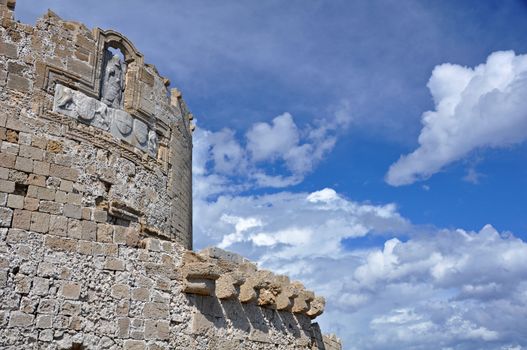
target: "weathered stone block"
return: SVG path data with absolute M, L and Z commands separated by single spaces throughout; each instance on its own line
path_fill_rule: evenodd
M 97 226 L 96 222 L 83 220 L 82 222 L 81 220 L 81 230 L 82 232 L 81 239 L 86 240 L 92 241 L 96 241 L 97 239 Z
M 150 292 L 148 288 L 140 287 L 138 288 L 133 288 L 131 296 L 132 300 L 137 301 L 149 301 L 150 299 Z
M 82 217 L 82 212 L 81 207 L 80 205 L 66 204 L 65 204 L 63 208 L 64 215 L 69 218 L 77 219 L 81 219 Z
M 94 243 L 93 246 L 93 255 L 102 256 L 110 256 L 117 257 L 118 255 L 119 250 L 117 244 L 109 243 Z
M 30 174 L 29 175 L 27 179 L 27 184 L 35 186 L 44 187 L 46 187 L 46 177 L 42 175 Z
M 17 195 L 13 194 L 9 194 L 7 202 L 7 206 L 14 209 L 22 209 L 24 206 L 24 196 Z
M 77 181 L 79 174 L 79 170 L 55 164 L 51 164 L 50 169 L 50 175 L 54 177 L 56 177 L 74 182 Z
M 5 288 L 7 286 L 8 274 L 8 270 L 0 270 L 0 288 Z
M 81 225 L 81 221 L 76 219 L 68 219 L 68 236 L 72 238 L 79 239 L 81 239 L 82 233 Z
M 43 296 L 48 294 L 50 281 L 49 280 L 49 279 L 39 277 L 35 277 L 33 280 L 33 284 L 32 293 L 36 295 Z
M 49 329 L 52 327 L 53 317 L 50 315 L 40 315 L 38 316 L 37 317 L 36 324 L 36 328 L 45 329 Z
M 71 282 L 64 282 L 62 286 L 61 294 L 64 298 L 69 299 L 75 300 L 79 299 L 81 290 L 81 286 L 79 284 Z
M 38 161 L 42 161 L 44 156 L 44 151 L 38 148 L 26 145 L 20 145 L 19 156 L 27 158 Z
M 33 231 L 41 233 L 47 233 L 49 229 L 50 215 L 45 213 L 36 212 L 32 212 L 31 219 L 30 230 Z
M 60 236 L 67 236 L 68 232 L 67 233 L 68 225 L 68 218 L 67 218 L 63 216 L 55 215 L 51 215 L 50 220 L 50 224 L 49 233 Z
M 72 316 L 79 315 L 81 311 L 81 305 L 79 302 L 75 302 L 67 300 L 62 303 L 61 308 L 60 314 L 68 316 Z
M 97 240 L 98 242 L 107 243 L 112 243 L 113 241 L 113 227 L 112 225 L 104 224 L 98 224 L 97 227 Z
M 55 314 L 57 309 L 57 301 L 54 299 L 41 299 L 38 306 L 37 311 L 38 313 L 47 314 Z
M 214 295 L 215 287 L 215 283 L 213 280 L 203 279 L 193 279 L 191 280 L 186 280 L 183 285 L 182 291 L 185 293 L 196 294 L 205 296 L 209 296 Z
M 52 201 L 40 201 L 39 207 L 39 211 L 42 212 L 56 215 L 60 215 L 62 213 L 63 205 L 59 203 Z
M 134 227 L 130 227 L 114 226 L 114 234 L 113 239 L 114 243 L 127 245 L 133 247 L 138 246 L 139 242 L 139 233 Z
M 144 333 L 145 339 L 150 340 L 164 340 L 169 338 L 170 333 L 169 326 L 169 321 L 153 320 L 149 320 L 148 318 L 145 322 L 145 329 Z
M 129 299 L 130 295 L 130 288 L 128 285 L 124 284 L 116 284 L 112 286 L 111 292 L 111 296 L 116 299 Z
M 28 133 L 24 132 L 20 132 L 19 135 L 19 144 L 21 145 L 30 146 L 32 141 L 32 135 Z
M 7 141 L 1 143 L 0 150 L 3 153 L 11 154 L 16 156 L 19 152 L 19 147 L 21 147 L 17 144 L 17 140 L 18 135 L 15 131 L 11 130 L 7 130 Z M 15 135 L 17 136 L 12 136 Z
M 34 211 L 38 210 L 38 209 L 40 202 L 37 198 L 25 197 L 24 202 L 24 209 L 30 211 Z
M 75 240 L 60 237 L 50 236 L 46 236 L 45 239 L 45 246 L 50 249 L 62 251 L 75 252 L 77 248 L 77 241 Z
M 7 180 L 9 175 L 9 169 L 5 168 L 0 166 L 0 179 L 5 180 Z
M 124 350 L 145 350 L 146 346 L 146 345 L 145 341 L 141 340 L 129 340 L 129 339 L 124 341 Z
M 10 227 L 13 216 L 13 210 L 8 208 L 0 207 L 0 227 Z
M 143 317 L 153 319 L 168 319 L 169 315 L 169 304 L 165 303 L 149 302 L 145 304 L 143 310 Z
M 75 205 L 81 205 L 82 201 L 82 194 L 78 193 L 68 193 L 67 196 L 67 203 Z M 91 213 L 90 208 L 82 208 L 84 209 L 88 209 L 88 219 L 91 219 Z
M 14 229 L 15 228 L 24 230 L 28 230 L 30 229 L 31 221 L 31 212 L 26 210 L 22 210 L 16 209 L 14 212 L 12 225 Z
M 34 315 L 29 314 L 17 311 L 13 311 L 15 312 L 11 312 L 9 322 L 9 328 L 17 327 L 21 327 L 25 328 L 30 327 L 33 325 L 34 319 Z
M 7 43 L 0 41 L 0 54 L 1 56 L 5 56 L 12 59 L 16 59 L 18 56 L 17 51 L 17 47 L 15 44 Z
M 28 241 L 28 236 L 29 236 L 28 232 L 20 229 L 15 229 L 13 228 L 8 230 L 8 233 L 6 238 L 6 242 L 12 244 L 14 244 Z
M 6 128 L 22 132 L 28 132 L 30 131 L 28 127 L 24 121 L 21 117 L 12 115 L 7 118 L 6 124 Z
M 24 172 L 12 169 L 11 171 L 10 169 L 8 180 L 15 182 L 15 184 L 26 184 L 27 182 L 28 176 L 29 175 Z M 15 186 L 15 192 L 17 191 Z M 22 193 L 17 193 L 20 194 Z
M 106 260 L 103 268 L 107 270 L 120 271 L 124 271 L 125 269 L 125 265 L 123 260 L 122 259 L 112 258 L 107 258 Z
M 62 179 L 60 185 L 60 190 L 66 192 L 72 192 L 73 190 L 73 182 L 71 181 L 66 180 Z
M 46 329 L 39 332 L 39 335 L 38 339 L 45 342 L 51 342 L 53 339 L 53 330 L 51 329 Z
M 130 324 L 130 320 L 127 316 L 123 318 L 119 318 L 117 321 L 117 327 L 118 331 L 117 336 L 120 338 L 128 338 L 129 334 Z
M 67 201 L 67 193 L 63 191 L 57 190 L 55 196 L 55 201 L 59 203 L 65 204 Z
M 86 63 L 82 61 L 71 58 L 69 58 L 67 64 L 68 69 L 77 73 L 87 78 L 88 79 L 90 78 L 92 73 L 93 67 Z
M 62 315 L 58 315 L 54 317 L 54 322 L 53 327 L 56 329 L 63 330 L 69 328 L 69 327 L 71 323 L 71 317 L 69 316 Z
M 88 255 L 94 255 L 94 245 L 92 242 L 84 241 L 80 241 L 78 245 L 77 251 L 79 254 Z
M 9 193 L 13 193 L 15 189 L 15 182 L 11 181 L 4 180 L 0 180 L 0 192 Z M 0 161 L 2 160 L 0 157 Z
M 33 135 L 32 137 L 32 141 L 31 145 L 40 149 L 45 150 L 48 142 L 47 138 L 40 136 Z
M 30 80 L 21 76 L 14 74 L 9 74 L 8 77 L 8 82 L 7 87 L 11 89 L 14 89 L 20 91 L 25 92 L 29 91 L 31 84 Z
M 91 220 L 92 218 L 92 209 L 87 207 L 83 207 L 82 209 L 81 207 L 81 216 L 83 220 Z
M 108 215 L 107 211 L 101 210 L 96 209 L 93 214 L 93 217 L 96 222 L 98 222 L 102 223 L 107 221 Z
M 8 153 L 0 153 L 0 165 L 1 163 L 2 167 L 9 168 L 14 168 L 16 161 L 16 155 Z M 0 189 L 1 191 L 1 187 Z
M 34 185 L 29 185 L 27 195 L 28 196 L 33 198 L 37 198 L 43 200 L 47 200 L 51 201 L 54 200 L 55 194 L 55 190 L 54 190 L 50 188 L 39 187 Z
M 26 158 L 18 156 L 16 159 L 15 165 L 15 169 L 18 170 L 25 172 L 31 173 L 33 170 L 33 160 Z
M 33 170 L 35 174 L 46 176 L 49 176 L 50 167 L 50 163 L 45 162 L 41 161 L 34 161 L 34 168 Z

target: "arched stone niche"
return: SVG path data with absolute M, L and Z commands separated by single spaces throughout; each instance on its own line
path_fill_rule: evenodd
M 94 35 L 97 39 L 98 47 L 97 52 L 103 52 L 110 47 L 118 49 L 123 53 L 125 60 L 127 64 L 134 62 L 136 64 L 140 66 L 144 66 L 144 57 L 135 47 L 131 41 L 121 34 L 115 31 L 111 30 L 105 31 L 97 27 L 94 31 Z

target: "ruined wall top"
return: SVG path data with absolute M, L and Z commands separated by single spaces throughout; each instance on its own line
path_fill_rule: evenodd
M 0 77 L 0 83 L 5 83 L 10 96 L 8 102 L 16 99 L 18 103 L 4 109 L 11 115 L 26 114 L 31 118 L 43 119 L 61 124 L 65 131 L 60 135 L 80 142 L 89 143 L 124 157 L 151 174 L 157 174 L 150 181 L 163 180 L 166 208 L 159 210 L 152 205 L 141 208 L 140 194 L 132 199 L 128 194 L 108 196 L 106 209 L 114 213 L 120 212 L 121 216 L 138 221 L 148 227 L 147 233 L 177 241 L 190 249 L 192 242 L 192 196 L 191 189 L 192 117 L 178 89 L 169 89 L 170 81 L 160 75 L 155 66 L 145 63 L 143 54 L 137 50 L 131 41 L 116 31 L 97 28 L 90 30 L 81 23 L 63 20 L 51 11 L 38 20 L 35 26 L 23 24 L 14 20 L 15 0 L 0 0 L 0 10 L 2 25 L 0 55 L 6 58 L 1 63 L 5 65 L 6 77 Z

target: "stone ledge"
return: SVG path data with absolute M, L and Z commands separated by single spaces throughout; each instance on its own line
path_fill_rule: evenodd
M 241 303 L 255 303 L 261 307 L 282 311 L 287 311 L 297 314 L 303 314 L 313 319 L 322 314 L 325 306 L 325 299 L 305 289 L 302 283 L 297 281 L 291 282 L 287 276 L 276 275 L 266 270 L 258 270 L 256 265 L 236 254 L 213 247 L 198 253 L 188 251 L 183 254 L 181 272 L 184 284 L 183 293 L 194 294 L 206 296 L 213 296 L 223 300 L 236 299 Z

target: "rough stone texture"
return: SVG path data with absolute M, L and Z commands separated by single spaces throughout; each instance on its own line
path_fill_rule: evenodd
M 310 320 L 323 312 L 324 300 L 286 277 L 262 270 L 238 255 L 212 247 L 199 254 L 188 251 L 192 247 L 191 202 L 192 118 L 178 89 L 167 90 L 168 81 L 149 65 L 128 39 L 113 31 L 89 30 L 81 23 L 64 21 L 50 11 L 32 27 L 13 20 L 15 0 L 0 0 L 0 349 L 266 349 L 315 349 L 338 350 L 341 346 L 337 338 L 322 336 L 319 327 Z M 126 59 L 122 63 L 109 53 L 108 47 L 120 49 Z

